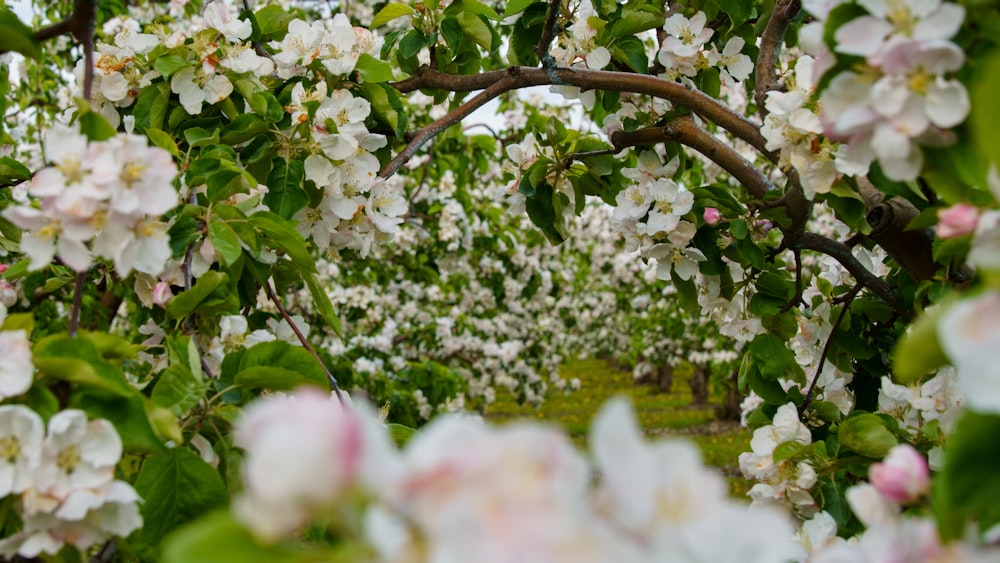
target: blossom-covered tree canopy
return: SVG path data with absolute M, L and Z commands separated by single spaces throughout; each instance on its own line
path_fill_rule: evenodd
M 0 371 L 0 555 L 50 560 L 281 561 L 990 561 L 1000 559 L 1000 148 L 1000 7 L 995 0 L 513 0 L 509 1 L 61 0 L 5 2 L 0 12 Z M 502 391 L 534 404 L 580 385 L 557 374 L 564 359 L 585 354 L 613 358 L 643 380 L 686 361 L 727 391 L 754 435 L 738 466 L 754 484 L 747 499 L 732 499 L 689 442 L 645 440 L 627 401 L 611 399 L 592 423 L 586 455 L 558 428 L 525 422 L 496 428 L 480 419 Z

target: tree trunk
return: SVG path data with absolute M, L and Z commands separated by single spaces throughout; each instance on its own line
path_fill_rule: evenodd
M 656 379 L 655 384 L 658 386 L 659 390 L 665 393 L 670 393 L 672 389 L 673 377 L 673 367 L 669 364 L 663 364 L 658 370 L 655 375 Z
M 689 380 L 689 384 L 692 395 L 692 404 L 698 406 L 706 405 L 708 397 L 708 385 L 709 373 L 706 367 L 699 365 L 695 365 L 694 370 Z
M 740 420 L 741 414 L 741 409 L 740 404 L 743 398 L 739 391 L 738 380 L 739 368 L 733 370 L 726 382 L 726 389 L 722 404 L 717 407 L 716 412 L 718 420 L 732 420 L 736 421 Z

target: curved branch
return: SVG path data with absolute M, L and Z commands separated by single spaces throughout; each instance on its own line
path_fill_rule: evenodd
M 811 232 L 807 232 L 802 234 L 799 240 L 799 247 L 803 249 L 818 251 L 833 257 L 861 284 L 871 290 L 904 317 L 911 318 L 913 313 L 905 309 L 900 302 L 891 287 L 884 281 L 865 268 L 853 255 L 850 247 L 841 242 L 833 240 Z
M 549 69 L 525 67 L 514 67 L 472 75 L 454 75 L 441 72 L 422 66 L 409 79 L 389 84 L 402 93 L 406 93 L 421 89 L 434 89 L 450 91 L 472 91 L 490 88 L 496 84 L 506 82 L 510 85 L 504 90 L 545 85 L 563 85 L 574 86 L 587 90 L 593 89 L 636 93 L 668 100 L 675 104 L 689 108 L 696 114 L 718 125 L 749 144 L 772 162 L 777 163 L 778 155 L 766 149 L 766 141 L 759 131 L 760 126 L 735 112 L 710 96 L 679 83 L 654 76 L 623 72 L 561 67 Z M 513 76 L 515 84 L 509 84 Z
M 766 115 L 765 102 L 767 93 L 779 87 L 776 75 L 776 68 L 780 51 L 784 41 L 784 35 L 790 20 L 796 16 L 801 6 L 801 0 L 777 0 L 773 10 L 760 40 L 760 49 L 756 64 L 755 101 L 762 120 Z
M 619 150 L 632 146 L 650 144 L 666 141 L 678 142 L 695 150 L 706 156 L 725 170 L 744 186 L 757 200 L 763 200 L 768 192 L 775 189 L 769 179 L 736 151 L 699 126 L 689 114 L 675 119 L 663 127 L 652 128 L 629 132 L 620 131 L 611 135 L 611 143 Z
M 378 176 L 382 178 L 388 178 L 397 172 L 416 152 L 422 145 L 451 126 L 459 122 L 480 107 L 505 92 L 522 86 L 517 73 L 504 71 L 505 75 L 491 84 L 470 100 L 441 118 L 424 127 L 417 131 L 406 147 L 380 170 Z M 428 69 L 429 72 L 441 74 L 436 71 Z

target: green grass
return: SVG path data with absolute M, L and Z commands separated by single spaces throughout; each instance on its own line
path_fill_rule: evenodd
M 679 435 L 692 439 L 700 447 L 706 463 L 720 469 L 729 481 L 731 494 L 742 498 L 751 485 L 739 472 L 737 459 L 739 454 L 749 450 L 750 431 L 731 424 L 712 423 L 716 420 L 713 402 L 718 398 L 710 397 L 710 404 L 703 407 L 693 407 L 687 381 L 690 369 L 678 368 L 675 373 L 672 393 L 665 394 L 650 386 L 634 385 L 631 373 L 615 369 L 602 360 L 588 359 L 567 362 L 561 369 L 561 375 L 567 379 L 580 378 L 581 389 L 567 394 L 556 390 L 550 391 L 540 408 L 518 404 L 510 393 L 498 393 L 496 402 L 488 409 L 487 418 L 495 422 L 528 419 L 548 421 L 563 427 L 578 446 L 585 449 L 589 425 L 606 399 L 618 395 L 625 395 L 631 399 L 643 429 L 650 438 Z

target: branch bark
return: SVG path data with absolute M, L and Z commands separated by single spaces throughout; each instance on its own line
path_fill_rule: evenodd
M 871 290 L 904 317 L 911 318 L 913 313 L 903 307 L 892 288 L 884 281 L 869 271 L 853 256 L 850 247 L 841 242 L 832 240 L 814 233 L 807 232 L 802 234 L 799 242 L 800 248 L 824 253 L 834 258 L 862 285 Z
M 611 135 L 611 143 L 619 150 L 632 146 L 652 144 L 667 141 L 678 142 L 703 154 L 724 169 L 742 184 L 757 200 L 763 200 L 768 192 L 775 189 L 769 179 L 736 151 L 699 126 L 689 114 L 673 120 L 665 126 L 629 132 L 619 131 Z
M 781 48 L 784 42 L 784 35 L 790 20 L 796 16 L 801 6 L 801 0 L 777 0 L 773 10 L 760 40 L 760 49 L 756 64 L 755 102 L 762 120 L 767 114 L 765 107 L 766 96 L 768 92 L 780 87 L 776 75 L 776 68 Z
M 560 85 L 575 86 L 585 90 L 593 89 L 636 93 L 668 100 L 675 104 L 689 108 L 696 114 L 718 125 L 751 145 L 772 162 L 777 163 L 778 159 L 776 154 L 766 149 L 766 141 L 759 131 L 759 125 L 743 117 L 710 96 L 681 84 L 654 76 L 623 72 L 560 67 L 550 69 L 526 67 L 514 67 L 472 75 L 452 75 L 421 66 L 410 78 L 390 84 L 403 94 L 420 89 L 434 89 L 454 92 L 484 90 L 498 84 L 505 84 L 503 91 L 541 85 Z

